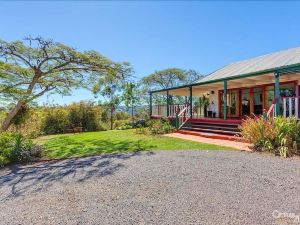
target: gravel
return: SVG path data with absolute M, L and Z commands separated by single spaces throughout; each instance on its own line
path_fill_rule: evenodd
M 110 155 L 65 160 L 39 163 L 25 166 L 15 166 L 0 170 L 0 224 L 122 224 L 155 224 L 159 225 L 170 224 L 211 224 L 215 225 L 220 224 L 290 224 L 297 221 L 297 216 L 300 216 L 300 158 L 284 159 L 266 154 L 231 151 L 190 151 L 160 151 Z

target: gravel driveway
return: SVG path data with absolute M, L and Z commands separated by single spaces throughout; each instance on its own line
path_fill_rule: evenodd
M 233 151 L 156 151 L 131 154 L 109 155 L 42 163 L 26 166 L 17 166 L 0 170 L 0 224 L 119 224 L 123 225 L 130 224 L 184 224 L 244 224 L 291 224 L 298 221 L 296 216 L 300 216 L 300 159 L 284 159 L 264 154 Z M 289 215 L 285 215 L 279 213 L 295 213 Z

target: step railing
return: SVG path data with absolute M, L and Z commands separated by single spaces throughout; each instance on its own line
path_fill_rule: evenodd
M 267 113 L 267 117 L 270 118 L 271 117 L 275 117 L 276 115 L 276 110 L 275 109 L 276 103 L 274 102 L 270 107 Z
M 176 111 L 178 112 L 176 115 L 176 127 L 178 130 L 182 128 L 187 121 L 189 120 L 190 114 L 190 108 L 188 104 L 180 111 Z
M 300 97 L 282 97 L 281 99 L 282 101 L 282 105 L 283 115 L 284 117 L 288 117 L 295 116 L 298 120 L 299 118 L 299 99 Z
M 186 104 L 172 104 L 174 105 L 169 105 L 169 116 L 172 117 L 176 117 L 177 112 L 181 112 L 186 106 Z

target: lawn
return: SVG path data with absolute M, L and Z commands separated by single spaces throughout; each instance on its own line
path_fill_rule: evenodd
M 55 159 L 73 157 L 94 155 L 106 153 L 120 153 L 147 150 L 189 150 L 193 149 L 200 150 L 230 150 L 230 148 L 221 146 L 196 142 L 161 136 L 154 136 L 141 134 L 137 134 L 134 130 L 124 130 L 122 131 L 114 130 L 112 131 L 90 132 L 86 133 L 76 134 L 60 135 L 48 136 L 37 139 L 37 142 L 45 147 L 43 158 L 48 159 Z

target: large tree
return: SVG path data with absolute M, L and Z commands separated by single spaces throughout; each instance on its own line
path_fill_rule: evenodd
M 22 108 L 39 97 L 47 93 L 57 93 L 63 95 L 70 95 L 72 88 L 87 87 L 97 79 L 108 75 L 116 78 L 121 79 L 124 71 L 128 65 L 116 63 L 107 58 L 95 51 L 87 51 L 81 52 L 73 48 L 60 43 L 38 37 L 34 38 L 30 37 L 20 41 L 7 42 L 0 39 L 0 99 L 4 100 L 13 105 L 3 123 L 1 129 L 6 131 L 14 119 Z
M 189 84 L 194 82 L 202 78 L 203 76 L 198 72 L 194 70 L 185 70 L 177 68 L 169 68 L 157 71 L 147 76 L 142 79 L 143 83 L 150 89 L 163 89 L 170 88 L 181 85 Z
M 142 92 L 137 83 L 132 82 L 128 82 L 126 85 L 125 83 L 123 97 L 125 105 L 127 108 L 131 108 L 131 114 L 132 124 L 134 124 L 134 110 L 141 102 L 141 100 Z
M 144 92 L 145 93 L 149 92 L 151 90 L 165 89 L 175 87 L 180 85 L 184 85 L 193 83 L 199 80 L 205 76 L 202 75 L 198 72 L 194 70 L 185 70 L 177 68 L 168 68 L 162 70 L 156 71 L 153 73 L 143 78 L 142 80 Z M 166 102 L 166 96 L 163 96 L 157 95 L 153 97 L 153 101 L 157 104 L 161 104 L 165 102 Z M 186 100 L 182 97 L 177 96 L 176 98 L 171 98 L 175 101 L 179 102 L 183 102 Z M 148 98 L 148 96 L 145 97 Z
M 127 64 L 126 63 L 124 64 L 128 66 L 127 67 L 122 69 L 122 78 L 124 79 L 119 79 L 114 75 L 116 74 L 108 74 L 108 76 L 103 77 L 99 79 L 97 83 L 95 83 L 93 87 L 93 91 L 96 96 L 99 95 L 101 96 L 103 101 L 103 105 L 107 107 L 109 109 L 110 113 L 110 127 L 111 131 L 113 128 L 114 118 L 114 114 L 118 106 L 119 106 L 123 99 L 122 98 L 122 94 L 124 86 L 126 83 L 127 79 L 131 76 L 133 72 L 131 67 Z

